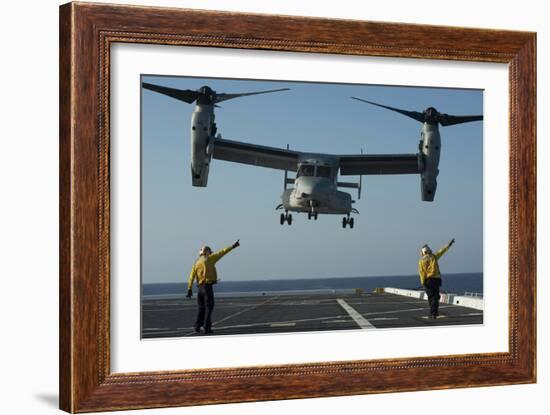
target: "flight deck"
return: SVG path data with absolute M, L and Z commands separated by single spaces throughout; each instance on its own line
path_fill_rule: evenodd
M 292 294 L 275 294 L 236 296 L 217 296 L 213 316 L 213 336 L 224 335 L 320 331 L 361 329 L 365 330 L 418 327 L 460 325 L 483 325 L 483 310 L 451 304 L 440 304 L 440 317 L 435 320 L 428 318 L 429 306 L 426 300 L 381 292 L 377 293 L 320 294 L 316 293 Z M 143 339 L 200 336 L 204 334 L 194 332 L 193 327 L 197 311 L 196 295 L 191 298 L 148 298 L 142 300 L 142 326 L 141 335 Z

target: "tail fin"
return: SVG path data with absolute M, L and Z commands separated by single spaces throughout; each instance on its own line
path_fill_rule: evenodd
M 337 182 L 337 186 L 339 187 L 346 188 L 350 188 L 357 189 L 358 193 L 358 199 L 362 198 L 361 197 L 362 181 L 362 175 L 359 175 L 359 182 L 357 183 L 343 182 Z M 361 154 L 363 154 L 363 149 L 361 149 Z
M 294 185 L 295 181 L 295 179 L 287 177 L 287 171 L 285 171 L 285 179 L 284 190 L 288 189 L 287 188 L 287 184 L 289 184 Z
M 361 198 L 362 182 L 362 175 L 359 176 L 358 193 L 358 200 L 362 199 Z M 363 154 L 363 148 L 361 148 L 361 154 Z
M 286 169 L 284 172 L 284 190 L 287 190 L 287 184 L 294 184 L 294 179 L 289 179 L 288 176 L 288 172 Z M 289 150 L 289 144 L 287 144 L 287 150 Z

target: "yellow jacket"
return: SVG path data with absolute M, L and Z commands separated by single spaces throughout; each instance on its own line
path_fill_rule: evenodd
M 419 260 L 418 265 L 418 271 L 420 278 L 421 285 L 424 285 L 425 280 L 428 278 L 440 278 L 440 271 L 438 263 L 438 259 L 445 253 L 447 252 L 450 247 L 450 243 L 434 254 L 429 254 L 424 256 Z
M 194 264 L 190 273 L 188 283 L 188 290 L 192 288 L 193 282 L 196 278 L 198 286 L 205 283 L 213 284 L 217 282 L 217 273 L 215 265 L 222 257 L 233 249 L 233 245 L 211 254 L 208 256 L 201 256 Z

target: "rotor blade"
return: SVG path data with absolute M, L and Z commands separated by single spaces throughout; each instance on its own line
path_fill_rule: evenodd
M 248 96 L 262 94 L 276 92 L 290 90 L 290 88 L 281 88 L 283 89 L 279 89 L 260 91 L 256 92 L 244 93 L 226 94 L 222 93 L 216 95 L 215 99 L 215 103 L 225 101 L 231 99 L 240 97 L 244 96 Z
M 161 86 L 147 83 L 142 83 L 143 88 L 166 95 L 181 101 L 188 103 L 193 103 L 197 98 L 199 94 L 197 91 L 187 90 L 183 90 Z
M 424 122 L 424 114 L 420 112 L 413 111 L 409 111 L 401 109 L 391 107 L 380 104 L 363 99 L 356 97 L 350 97 L 353 99 L 383 108 L 400 113 L 411 118 L 416 120 L 420 122 Z
M 456 116 L 445 114 L 438 114 L 438 120 L 442 126 L 446 126 L 475 121 L 483 120 L 483 115 L 463 116 Z

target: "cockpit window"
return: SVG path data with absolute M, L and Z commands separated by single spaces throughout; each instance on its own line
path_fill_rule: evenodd
M 331 170 L 330 167 L 324 166 L 318 166 L 316 176 L 318 177 L 322 177 L 329 178 L 331 174 Z
M 313 176 L 314 174 L 314 166 L 312 165 L 301 165 L 297 173 L 297 177 L 306 176 Z

